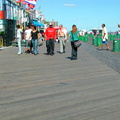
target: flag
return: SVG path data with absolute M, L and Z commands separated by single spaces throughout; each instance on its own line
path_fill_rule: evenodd
M 29 4 L 32 5 L 36 5 L 36 1 L 38 0 L 24 0 L 24 2 Z

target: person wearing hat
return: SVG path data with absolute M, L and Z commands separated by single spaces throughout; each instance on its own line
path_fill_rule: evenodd
M 47 51 L 46 55 L 54 55 L 54 42 L 56 38 L 56 32 L 55 28 L 54 28 L 52 23 L 50 23 L 48 28 L 46 29 L 45 34 L 46 45 Z

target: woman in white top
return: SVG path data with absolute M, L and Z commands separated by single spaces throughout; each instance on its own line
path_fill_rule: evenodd
M 22 36 L 22 32 L 24 32 L 20 29 L 20 25 L 18 25 L 16 26 L 17 30 L 17 36 L 18 48 L 18 54 L 17 52 L 18 55 L 22 54 L 21 44 Z
M 30 41 L 31 43 L 31 34 L 32 28 L 31 30 L 29 26 L 26 26 L 26 28 L 24 38 L 26 42 L 26 48 L 25 53 L 30 53 L 29 46 Z

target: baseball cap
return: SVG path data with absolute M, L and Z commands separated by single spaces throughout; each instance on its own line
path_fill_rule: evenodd
M 51 26 L 54 24 L 50 23 L 48 24 Z

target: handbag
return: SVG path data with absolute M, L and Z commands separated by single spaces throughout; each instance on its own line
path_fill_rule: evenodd
M 74 43 L 74 47 L 78 47 L 77 48 L 81 46 L 82 45 L 80 41 L 81 40 L 78 40 L 74 41 L 74 39 L 72 31 L 71 30 L 72 38 Z
M 38 45 L 39 47 L 43 45 L 43 40 L 39 39 L 38 41 Z
M 74 41 L 74 47 L 80 47 L 82 45 L 80 41 L 81 40 L 76 40 L 78 41 Z

